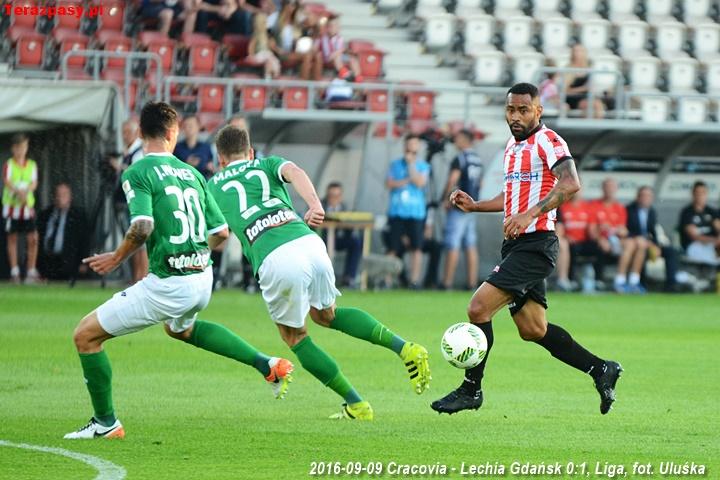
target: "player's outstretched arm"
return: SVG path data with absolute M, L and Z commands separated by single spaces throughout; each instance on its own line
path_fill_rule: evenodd
M 143 245 L 152 232 L 154 225 L 152 220 L 142 218 L 132 222 L 120 246 L 113 252 L 108 252 L 91 256 L 83 259 L 83 263 L 88 264 L 97 274 L 104 275 L 111 272 L 133 253 Z
M 482 201 L 476 201 L 467 193 L 461 190 L 454 190 L 450 196 L 450 202 L 464 212 L 498 212 L 503 211 L 504 192 L 500 192 L 497 196 L 491 199 Z
M 325 213 L 322 204 L 312 183 L 305 171 L 293 163 L 289 162 L 281 168 L 281 175 L 285 180 L 293 185 L 295 189 L 308 206 L 308 210 L 304 218 L 307 223 L 310 227 L 317 227 L 321 225 L 324 219 Z
M 210 249 L 214 249 L 221 245 L 229 236 L 229 231 L 227 227 L 222 230 L 208 236 L 208 244 Z
M 574 194 L 580 190 L 580 182 L 573 158 L 566 158 L 565 160 L 559 161 L 551 171 L 558 180 L 554 188 L 534 206 L 525 212 L 514 215 L 508 218 L 504 226 L 504 234 L 506 238 L 516 238 L 520 233 L 524 231 L 531 222 L 542 214 L 549 212 L 571 199 Z

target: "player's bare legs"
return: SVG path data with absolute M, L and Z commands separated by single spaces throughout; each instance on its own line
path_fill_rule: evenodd
M 452 414 L 465 409 L 478 409 L 482 405 L 483 399 L 481 384 L 485 368 L 494 340 L 492 325 L 492 319 L 495 314 L 512 300 L 512 296 L 508 293 L 485 281 L 474 293 L 467 310 L 468 320 L 482 330 L 486 337 L 488 347 L 487 352 L 481 363 L 475 367 L 466 370 L 465 377 L 462 385 L 444 397 L 432 403 L 431 408 L 440 413 L 447 413 Z
M 39 278 L 39 275 L 36 269 L 37 256 L 38 250 L 38 231 L 33 231 L 28 233 L 26 237 L 27 245 L 27 281 L 31 283 Z
M 449 289 L 452 287 L 456 269 L 459 256 L 459 249 L 447 249 L 445 257 L 445 270 L 444 275 L 443 286 L 445 289 Z
M 568 240 L 565 236 L 558 235 L 559 247 L 556 269 L 557 273 L 557 284 L 560 289 L 564 291 L 570 291 L 572 288 L 569 280 L 570 266 L 571 261 L 570 254 L 570 245 Z
M 614 283 L 615 290 L 619 293 L 625 293 L 627 277 L 631 262 L 638 246 L 634 238 L 623 238 L 621 242 L 622 251 L 618 261 L 618 265 L 616 277 Z
M 465 250 L 466 255 L 468 288 L 472 288 L 476 286 L 478 281 L 478 255 L 477 251 L 475 247 L 470 247 Z
M 7 238 L 7 249 L 9 265 L 11 269 L 11 275 L 13 283 L 20 283 L 20 275 L 17 256 L 17 243 L 18 233 L 8 233 Z
M 603 360 L 594 355 L 576 342 L 568 332 L 561 327 L 547 322 L 544 307 L 529 298 L 523 307 L 512 316 L 520 335 L 524 340 L 534 342 L 548 350 L 552 356 L 569 365 L 590 375 L 593 379 L 601 398 L 600 412 L 605 415 L 610 409 L 615 399 L 615 385 L 622 371 L 621 366 L 616 362 Z

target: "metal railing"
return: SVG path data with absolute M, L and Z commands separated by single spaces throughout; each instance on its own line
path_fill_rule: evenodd
M 149 60 L 150 62 L 154 62 L 156 83 L 155 100 L 161 100 L 160 87 L 162 83 L 163 74 L 162 67 L 162 59 L 158 54 L 149 52 L 119 52 L 99 50 L 72 50 L 67 52 L 62 56 L 61 63 L 61 75 L 63 79 L 67 79 L 69 70 L 69 59 L 73 57 L 81 57 L 93 59 L 92 77 L 96 80 L 100 80 L 100 59 L 115 58 L 120 58 L 125 60 L 123 69 L 124 71 L 124 78 L 123 93 L 124 105 L 127 115 L 131 113 L 130 107 L 131 103 L 130 96 L 132 92 L 131 87 L 132 77 L 133 61 Z

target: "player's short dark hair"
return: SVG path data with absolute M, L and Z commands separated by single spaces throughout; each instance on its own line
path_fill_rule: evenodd
M 464 137 L 469 141 L 472 142 L 474 139 L 474 133 L 470 130 L 466 128 L 462 128 L 454 135 L 456 136 L 460 135 Z
M 177 113 L 172 106 L 164 102 L 148 102 L 142 109 L 140 117 L 140 128 L 141 136 L 146 139 L 159 138 L 163 138 L 166 134 L 173 126 L 178 124 L 178 117 Z
M 536 99 L 539 95 L 538 89 L 535 85 L 525 82 L 514 84 L 507 92 L 507 95 L 511 94 L 520 95 L 530 95 L 531 99 Z
M 692 191 L 694 194 L 697 189 L 702 187 L 707 188 L 707 184 L 703 181 L 701 180 L 697 180 L 693 185 Z
M 333 188 L 338 188 L 342 189 L 342 185 L 341 183 L 337 181 L 332 181 L 334 182 L 330 182 L 327 186 L 327 190 L 329 190 Z
M 16 145 L 29 141 L 29 136 L 25 133 L 17 133 L 11 136 L 11 145 Z
M 409 141 L 414 139 L 421 140 L 421 136 L 417 134 L 413 133 L 409 133 L 405 136 L 404 141 L 405 146 Z
M 240 129 L 231 125 L 223 126 L 216 136 L 216 145 L 218 152 L 224 156 L 229 158 L 247 153 L 250 148 L 250 142 L 249 133 L 244 129 Z
M 194 119 L 198 121 L 198 123 L 200 122 L 198 116 L 194 114 L 189 114 L 185 116 L 182 121 L 184 123 L 189 120 L 192 119 Z

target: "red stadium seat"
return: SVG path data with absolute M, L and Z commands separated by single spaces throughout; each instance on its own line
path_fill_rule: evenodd
M 219 47 L 218 43 L 213 41 L 208 35 L 197 33 L 184 33 L 180 39 L 189 51 L 189 75 L 213 75 L 215 71 Z
M 202 33 L 183 33 L 181 36 L 181 42 L 188 47 L 199 45 L 211 45 L 216 46 L 217 44 L 209 35 Z
M 221 126 L 225 123 L 225 117 L 222 113 L 204 112 L 198 112 L 197 116 L 201 126 L 206 132 L 213 133 Z
M 132 49 L 132 40 L 125 36 L 120 32 L 109 30 L 103 30 L 97 33 L 97 42 L 106 52 L 130 52 Z M 113 58 L 111 57 L 106 59 L 105 67 L 114 68 L 125 68 L 126 58 Z
M 138 38 L 141 47 L 148 52 L 158 54 L 161 58 L 162 71 L 166 74 L 172 73 L 176 47 L 176 42 L 159 32 L 144 31 L 140 33 Z
M 267 92 L 266 87 L 260 86 L 244 86 L 242 89 L 242 111 L 262 111 L 265 107 Z
M 138 86 L 138 81 L 131 78 L 129 84 L 129 91 L 125 92 L 125 72 L 121 69 L 104 69 L 101 73 L 101 79 L 104 80 L 112 81 L 117 84 L 122 95 L 128 95 L 131 112 L 135 108 Z
M 203 84 L 198 87 L 198 99 L 199 107 L 197 111 L 218 113 L 223 111 L 225 95 L 225 85 L 219 85 Z
M 14 12 L 12 18 L 13 26 L 20 27 L 24 27 L 35 28 L 37 17 L 37 15 L 15 15 Z M 12 3 L 13 13 L 17 7 L 31 7 L 37 5 L 37 0 L 14 0 Z
M 361 75 L 370 79 L 378 78 L 383 76 L 383 60 L 385 52 L 381 50 L 373 49 L 368 49 L 357 52 L 357 56 L 360 67 Z
M 45 36 L 35 32 L 16 33 L 17 37 L 15 53 L 15 66 L 25 68 L 38 68 L 42 66 L 43 60 L 43 54 L 45 42 Z
M 413 120 L 429 120 L 433 118 L 434 98 L 434 93 L 430 91 L 413 91 L 407 93 L 408 115 L 408 119 Z
M 308 94 L 308 89 L 305 87 L 286 87 L 283 92 L 283 104 L 284 108 L 292 110 L 305 110 L 309 107 Z
M 75 30 L 79 30 L 83 18 L 76 15 L 58 15 L 55 17 L 56 21 L 55 28 L 63 28 Z M 58 7 L 79 7 L 83 7 L 83 1 L 79 0 L 60 0 L 56 3 Z
M 388 112 L 388 95 L 387 91 L 383 90 L 370 90 L 367 94 L 367 110 L 374 112 Z
M 100 16 L 100 24 L 99 29 L 104 30 L 113 30 L 122 32 L 124 29 L 125 3 L 118 0 L 95 0 L 95 5 L 103 7 Z
M 67 73 L 64 78 L 68 80 L 92 80 L 92 76 L 83 69 L 73 68 L 75 69 L 68 69 Z
M 365 50 L 374 50 L 375 46 L 372 41 L 366 40 L 355 39 L 348 42 L 348 50 L 352 53 L 358 53 Z
M 82 51 L 87 50 L 89 41 L 88 37 L 75 30 L 62 28 L 60 29 L 55 29 L 52 35 L 54 40 L 59 46 L 59 54 L 61 59 L 68 51 Z M 71 56 L 68 60 L 67 66 L 72 67 L 84 67 L 87 61 L 87 57 L 77 56 Z
M 230 60 L 235 61 L 242 60 L 247 56 L 248 50 L 248 44 L 250 39 L 248 36 L 237 34 L 225 34 L 222 39 L 222 44 L 226 51 Z

